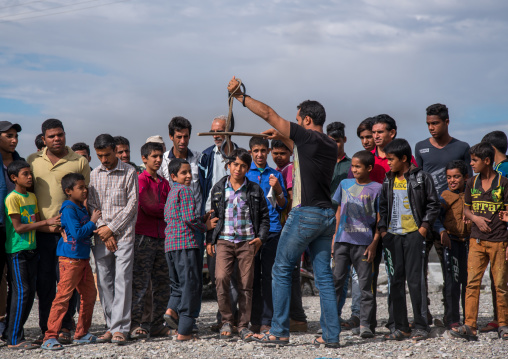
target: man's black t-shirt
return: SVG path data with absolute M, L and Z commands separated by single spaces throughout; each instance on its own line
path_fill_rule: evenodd
M 336 142 L 323 133 L 312 130 L 307 130 L 295 123 L 290 123 L 290 139 L 294 141 L 294 168 L 293 191 L 293 207 L 304 206 L 308 206 L 324 208 L 332 208 L 330 187 L 338 154 Z

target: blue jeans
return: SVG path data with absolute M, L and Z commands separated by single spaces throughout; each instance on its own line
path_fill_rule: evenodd
M 280 237 L 274 266 L 272 270 L 272 291 L 274 312 L 270 334 L 280 337 L 289 337 L 289 315 L 291 292 L 291 278 L 292 272 L 302 253 L 309 247 L 314 271 L 315 284 L 319 291 L 321 306 L 321 313 L 320 324 L 323 331 L 322 338 L 326 343 L 335 343 L 339 342 L 340 327 L 332 272 L 330 267 L 331 249 L 332 238 L 335 231 L 335 214 L 333 209 L 326 209 L 315 207 L 299 207 L 291 211 Z

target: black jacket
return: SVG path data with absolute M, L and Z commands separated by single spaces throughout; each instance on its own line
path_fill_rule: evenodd
M 407 184 L 408 198 L 414 219 L 418 227 L 423 227 L 430 231 L 435 221 L 439 216 L 441 206 L 438 193 L 435 188 L 433 179 L 431 175 L 423 171 L 421 168 L 411 165 L 409 171 L 405 173 Z M 393 202 L 393 187 L 395 175 L 390 170 L 387 174 L 382 186 L 382 191 L 380 197 L 379 207 L 380 219 L 378 223 L 379 232 L 386 232 L 390 222 L 391 218 Z
M 264 244 L 267 239 L 270 226 L 270 221 L 268 208 L 264 193 L 260 186 L 246 178 L 247 193 L 250 216 L 256 238 L 259 238 Z M 215 229 L 208 231 L 206 237 L 206 243 L 216 244 L 224 225 L 225 211 L 225 186 L 228 176 L 225 176 L 214 185 L 210 194 L 211 198 L 211 210 L 214 210 L 213 217 L 218 217 L 219 220 Z

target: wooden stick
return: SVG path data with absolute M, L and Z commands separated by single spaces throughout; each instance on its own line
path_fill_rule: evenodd
M 201 136 L 207 136 L 222 135 L 237 136 L 241 136 L 260 137 L 269 137 L 269 135 L 256 133 L 236 132 L 205 132 L 203 133 L 199 133 L 196 135 Z

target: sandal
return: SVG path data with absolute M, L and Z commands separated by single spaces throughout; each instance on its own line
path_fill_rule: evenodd
M 455 329 L 454 331 L 453 329 L 448 332 L 454 337 L 457 338 L 465 339 L 469 341 L 476 341 L 478 340 L 478 336 L 474 334 L 473 333 L 471 328 L 467 325 L 463 325 Z
M 74 344 L 89 344 L 96 343 L 97 339 L 97 337 L 96 336 L 91 334 L 92 333 L 87 333 L 87 334 L 80 338 L 75 338 L 73 341 Z
M 60 350 L 64 349 L 63 345 L 55 338 L 50 338 L 43 343 L 41 347 L 42 349 L 55 351 L 56 350 Z M 30 349 L 28 348 L 22 348 L 25 349 Z
M 411 333 L 407 333 L 402 331 L 398 329 L 395 329 L 393 332 L 384 336 L 384 340 L 393 340 L 400 341 L 405 339 L 409 339 L 411 335 Z
M 71 332 L 69 331 L 60 331 L 57 339 L 60 344 L 72 344 L 72 339 Z
M 415 329 L 412 334 L 411 337 L 412 340 L 414 340 L 418 341 L 427 339 L 429 334 L 426 330 L 420 329 Z
M 159 330 L 154 330 L 150 332 L 150 337 L 165 337 L 171 339 L 172 339 L 173 335 L 177 334 L 176 330 L 175 330 L 163 325 L 162 324 Z
M 191 335 L 191 337 L 189 338 L 184 339 L 180 339 L 176 338 L 176 341 L 179 342 L 194 341 L 198 339 L 196 335 Z
M 33 343 L 40 346 L 42 345 L 44 341 L 44 337 L 46 337 L 42 334 L 38 336 L 36 340 L 33 341 Z
M 480 329 L 481 334 L 482 333 L 485 333 L 490 332 L 497 331 L 499 327 L 499 324 L 496 322 L 490 322 L 484 327 Z
M 27 341 L 23 341 L 15 345 L 7 345 L 8 349 L 19 350 L 26 350 L 37 349 L 41 347 L 41 346 L 31 342 Z M 54 339 L 50 339 L 48 340 L 53 340 L 57 343 L 55 344 L 61 346 L 57 349 L 63 349 L 63 346 Z M 57 350 L 56 347 L 55 349 L 51 349 L 53 350 Z
M 120 345 L 125 345 L 127 342 L 126 338 L 124 334 L 120 332 L 115 332 L 111 340 L 111 343 L 114 343 Z
M 321 342 L 317 339 L 319 338 L 315 338 L 313 342 L 313 346 L 314 345 L 319 348 L 322 345 L 324 345 L 325 348 L 339 348 L 340 346 L 339 342 L 329 343 L 325 342 Z
M 242 340 L 246 342 L 250 342 L 254 340 L 254 333 L 250 330 L 247 328 L 242 328 L 239 332 L 239 334 Z
M 360 326 L 360 319 L 356 316 L 351 316 L 350 319 L 343 321 L 340 323 L 344 330 L 350 330 L 352 329 Z
M 96 343 L 110 343 L 113 337 L 110 331 L 107 331 L 107 332 L 97 338 Z
M 371 328 L 361 326 L 360 328 L 359 326 L 359 334 L 361 338 L 365 339 L 374 338 L 374 333 L 369 329 Z
M 508 326 L 501 326 L 503 327 L 499 327 L 498 331 L 499 339 L 506 340 L 508 340 Z
M 168 314 L 164 314 L 163 318 L 164 318 L 165 321 L 171 329 L 178 329 L 178 327 L 179 319 L 172 316 Z
M 254 340 L 260 343 L 267 344 L 287 345 L 289 344 L 289 339 L 284 339 L 286 340 L 281 339 L 281 338 L 271 334 L 269 332 L 265 332 L 262 337 L 258 338 L 259 337 L 254 337 Z M 270 339 L 271 336 L 276 338 L 274 339 Z
M 228 339 L 232 337 L 232 329 L 231 324 L 227 323 L 224 323 L 221 328 L 220 331 L 220 339 Z M 222 334 L 224 333 L 230 333 L 228 334 Z
M 133 339 L 144 339 L 148 337 L 148 331 L 145 329 L 139 326 L 130 331 L 130 338 Z

